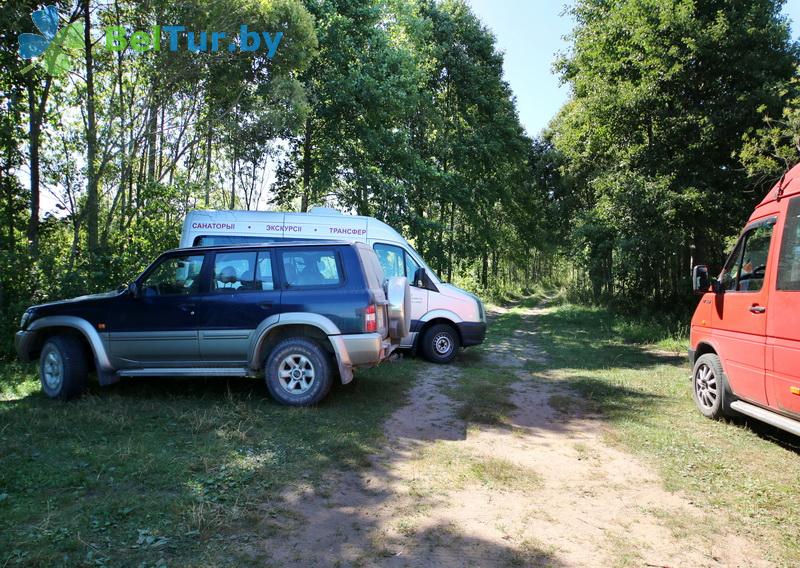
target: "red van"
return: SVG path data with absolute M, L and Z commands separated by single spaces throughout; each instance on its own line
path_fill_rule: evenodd
M 693 368 L 692 381 L 694 400 L 701 413 L 710 418 L 719 418 L 740 413 L 757 419 L 800 436 L 800 164 L 788 172 L 756 208 L 718 278 L 711 280 L 706 266 L 696 266 L 693 271 L 693 289 L 702 297 L 692 319 L 689 357 Z

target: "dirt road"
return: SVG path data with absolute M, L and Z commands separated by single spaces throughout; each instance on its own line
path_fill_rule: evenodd
M 408 400 L 385 425 L 386 445 L 364 470 L 336 472 L 321 488 L 298 486 L 284 496 L 280 514 L 265 515 L 263 523 L 271 536 L 254 547 L 253 556 L 275 565 L 329 566 L 768 566 L 758 545 L 735 533 L 727 521 L 701 509 L 683 496 L 666 491 L 656 473 L 638 459 L 603 442 L 604 421 L 581 411 L 581 402 L 554 382 L 525 370 L 525 361 L 546 362 L 547 355 L 536 346 L 536 316 L 544 307 L 523 312 L 524 325 L 509 338 L 487 345 L 471 363 L 487 372 L 514 374 L 512 402 L 517 406 L 503 425 L 469 425 L 459 417 L 459 404 L 447 395 L 468 367 L 426 366 Z

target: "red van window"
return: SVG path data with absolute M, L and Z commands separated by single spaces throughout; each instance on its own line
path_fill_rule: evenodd
M 728 291 L 749 292 L 758 292 L 763 286 L 766 271 L 770 245 L 775 219 L 773 218 L 761 223 L 747 231 L 740 240 L 730 257 L 721 275 L 721 279 L 724 289 Z
M 725 291 L 736 291 L 737 279 L 741 262 L 741 252 L 744 241 L 744 236 L 737 243 L 737 244 L 727 261 L 720 276 L 720 280 Z
M 779 261 L 777 290 L 800 291 L 800 197 L 795 197 L 789 203 L 788 211 L 783 234 Z

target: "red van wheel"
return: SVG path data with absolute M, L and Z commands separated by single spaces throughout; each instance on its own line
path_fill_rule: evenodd
M 698 358 L 694 366 L 692 378 L 693 397 L 698 408 L 703 415 L 712 419 L 719 419 L 732 415 L 729 405 L 732 397 L 719 357 L 715 354 L 705 354 Z

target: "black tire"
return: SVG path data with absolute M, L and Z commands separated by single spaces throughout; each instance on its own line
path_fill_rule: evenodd
M 268 356 L 265 365 L 265 382 L 272 397 L 281 404 L 292 406 L 309 406 L 319 403 L 329 393 L 333 380 L 333 374 L 328 354 L 316 343 L 309 339 L 297 337 L 285 339 L 277 344 Z M 308 375 L 309 370 L 312 376 L 309 382 Z
M 446 364 L 451 362 L 456 356 L 460 348 L 460 338 L 458 332 L 451 326 L 447 324 L 436 324 L 427 329 L 423 334 L 420 347 L 424 358 L 431 362 L 439 364 Z
M 719 357 L 715 354 L 709 353 L 699 357 L 695 363 L 692 374 L 692 388 L 693 396 L 696 406 L 705 417 L 712 419 L 721 419 L 733 416 L 734 412 L 730 407 L 733 397 Z
M 81 340 L 77 337 L 69 335 L 60 335 L 52 337 L 46 341 L 41 351 L 39 371 L 42 390 L 50 398 L 66 400 L 76 397 L 83 393 L 86 387 L 88 376 L 88 362 Z

